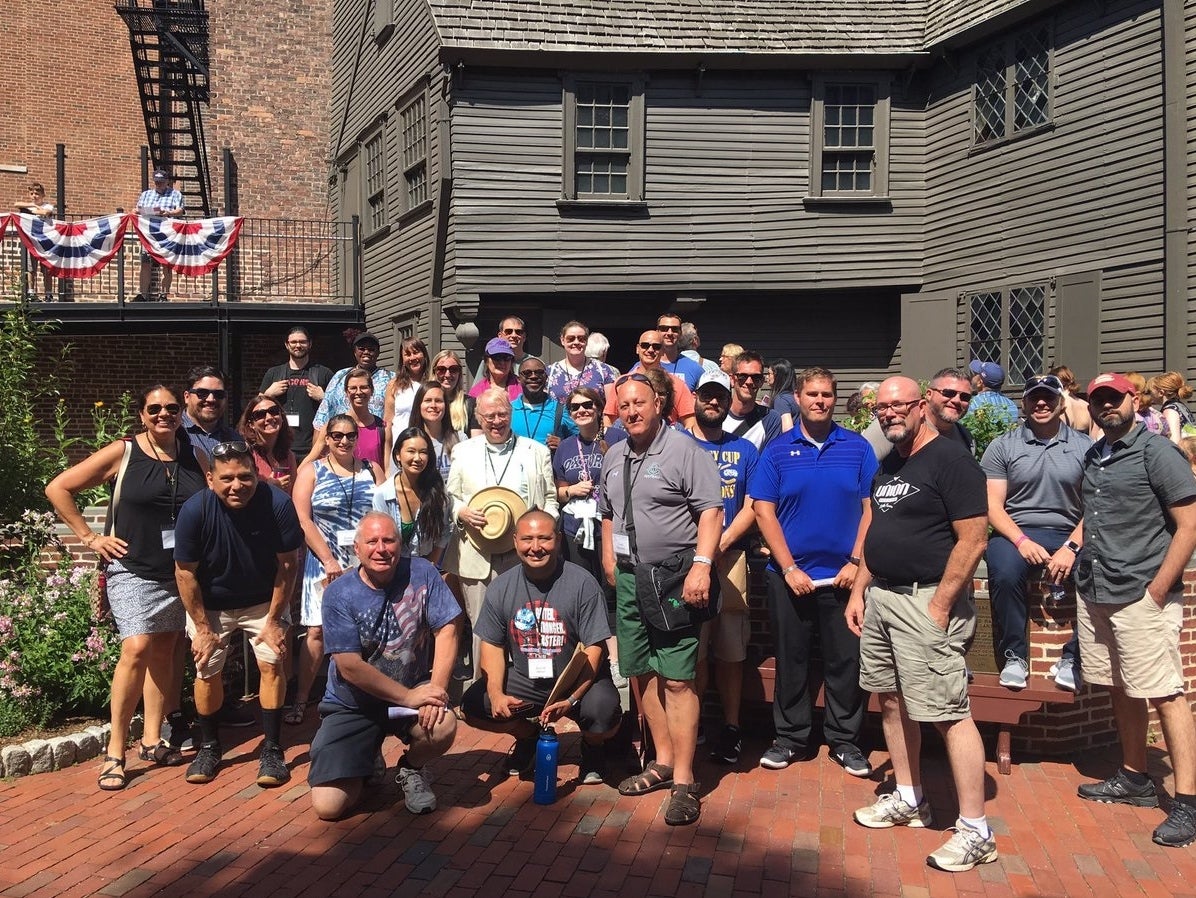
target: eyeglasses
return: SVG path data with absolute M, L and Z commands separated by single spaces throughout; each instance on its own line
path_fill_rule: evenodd
M 764 378 L 764 374 L 762 372 L 758 373 L 752 373 L 737 373 L 733 375 L 736 381 L 741 384 L 745 384 L 751 382 L 762 382 Z
M 509 420 L 511 416 L 510 412 L 502 411 L 493 413 L 487 415 L 479 413 L 478 417 L 483 421 L 488 422 L 497 422 L 507 420 Z
M 501 330 L 502 334 L 507 336 L 514 335 L 522 335 L 526 332 L 521 328 L 505 328 Z
M 453 365 L 451 366 L 437 366 L 433 369 L 435 374 L 439 376 L 454 374 L 459 374 L 462 368 L 458 365 Z
M 1049 389 L 1057 393 L 1062 393 L 1064 389 L 1062 382 L 1056 375 L 1049 374 L 1034 376 L 1028 379 L 1024 386 L 1024 392 L 1027 393 L 1039 387 Z
M 887 412 L 891 411 L 900 416 L 906 415 L 910 409 L 923 401 L 920 397 L 919 399 L 904 401 L 899 401 L 888 403 L 878 403 L 874 409 L 874 414 L 878 417 Z
M 658 324 L 656 329 L 662 332 L 680 332 L 680 326 L 668 325 L 660 325 Z
M 228 441 L 219 443 L 214 446 L 211 452 L 212 457 L 217 459 L 229 457 L 248 456 L 252 453 L 248 444 L 244 441 L 239 440 L 237 441 Z
M 273 406 L 269 408 L 256 410 L 250 413 L 249 419 L 254 422 L 261 421 L 268 417 L 281 417 L 281 409 L 277 406 Z
M 150 404 L 145 407 L 145 412 L 150 416 L 156 416 L 164 411 L 169 415 L 173 417 L 178 415 L 181 409 L 180 405 L 176 403 L 160 404 Z
M 344 441 L 353 442 L 357 441 L 359 434 L 356 432 L 329 432 L 327 438 L 335 442 L 340 442 Z
M 578 402 L 570 403 L 568 407 L 571 412 L 583 410 L 593 411 L 595 407 L 595 403 L 591 400 L 586 400 Z
M 719 387 L 710 388 L 705 386 L 695 392 L 695 398 L 704 403 L 708 403 L 713 401 L 726 402 L 729 398 L 729 391 Z
M 641 350 L 658 352 L 662 349 L 663 344 L 659 342 L 651 342 L 641 341 L 638 345 Z
M 206 401 L 211 398 L 217 401 L 223 401 L 226 397 L 226 390 L 222 389 L 192 388 L 188 392 L 194 395 L 201 401 Z
M 969 403 L 974 394 L 969 392 L 952 389 L 942 389 L 931 387 L 929 388 L 938 393 L 946 399 L 950 400 L 958 397 L 959 401 L 965 403 Z
M 536 369 L 532 369 L 524 370 L 519 372 L 519 377 L 526 379 L 538 379 L 546 377 L 546 369 L 542 368 Z

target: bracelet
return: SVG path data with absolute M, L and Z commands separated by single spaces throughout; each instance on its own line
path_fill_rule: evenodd
M 789 573 L 799 568 L 798 563 L 794 563 L 782 570 L 782 576 L 785 576 Z
M 712 559 L 706 556 L 702 555 L 695 555 L 693 559 L 693 563 L 698 564 L 704 564 L 710 566 L 714 565 Z
M 580 700 L 575 697 L 570 697 L 568 701 L 569 701 L 570 708 L 574 708 L 578 705 Z
M 1028 539 L 1027 535 L 1023 533 L 1019 537 L 1014 543 L 1015 547 L 1020 547 L 1020 545 Z
M 97 538 L 97 534 L 90 530 L 86 536 L 79 538 L 85 547 L 91 547 Z

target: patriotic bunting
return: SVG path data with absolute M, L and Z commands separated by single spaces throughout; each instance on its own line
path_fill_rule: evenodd
M 147 253 L 156 261 L 183 275 L 196 276 L 205 274 L 215 269 L 235 245 L 243 222 L 241 217 L 222 217 L 190 221 L 177 219 L 136 216 L 130 216 L 140 240 Z
M 222 217 L 198 220 L 167 219 L 126 214 L 115 214 L 84 221 L 69 222 L 45 219 L 24 213 L 0 214 L 0 240 L 13 228 L 31 255 L 39 259 L 52 275 L 62 278 L 87 278 L 96 275 L 119 251 L 127 228 L 132 226 L 142 246 L 151 258 L 182 275 L 197 276 L 213 271 L 235 246 L 243 223 L 242 217 Z

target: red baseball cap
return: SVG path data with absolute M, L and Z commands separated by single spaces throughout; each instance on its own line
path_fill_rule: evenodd
M 1111 389 L 1121 394 L 1136 394 L 1136 386 L 1124 376 L 1117 373 L 1101 373 L 1088 384 L 1087 392 L 1090 397 L 1097 389 Z

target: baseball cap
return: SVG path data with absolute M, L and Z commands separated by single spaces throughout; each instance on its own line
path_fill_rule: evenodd
M 1116 373 L 1102 373 L 1096 377 L 1088 384 L 1087 392 L 1090 397 L 1097 389 L 1111 389 L 1121 394 L 1128 394 L 1135 395 L 1137 391 L 1133 383 L 1123 375 Z
M 1004 383 L 1006 375 L 1000 365 L 995 362 L 989 361 L 973 360 L 969 365 L 969 370 L 972 374 L 979 375 L 984 384 L 991 389 L 999 388 Z
M 1022 395 L 1024 399 L 1036 390 L 1044 390 L 1058 396 L 1062 395 L 1065 390 L 1061 381 L 1056 375 L 1046 374 L 1029 377 L 1025 383 Z
M 730 378 L 726 373 L 720 370 L 705 370 L 699 379 L 696 387 L 695 392 L 700 391 L 706 386 L 712 384 L 718 385 L 730 393 L 731 389 Z
M 163 169 L 158 169 L 154 171 L 152 176 L 154 181 L 163 180 L 169 180 L 169 176 L 167 172 Z
M 368 332 L 362 332 L 356 336 L 352 342 L 352 346 L 355 347 L 365 342 L 371 342 L 380 346 L 380 342 L 376 336 Z
M 495 337 L 488 341 L 485 348 L 485 355 L 488 357 L 503 355 L 514 357 L 514 352 L 510 342 L 503 338 Z

